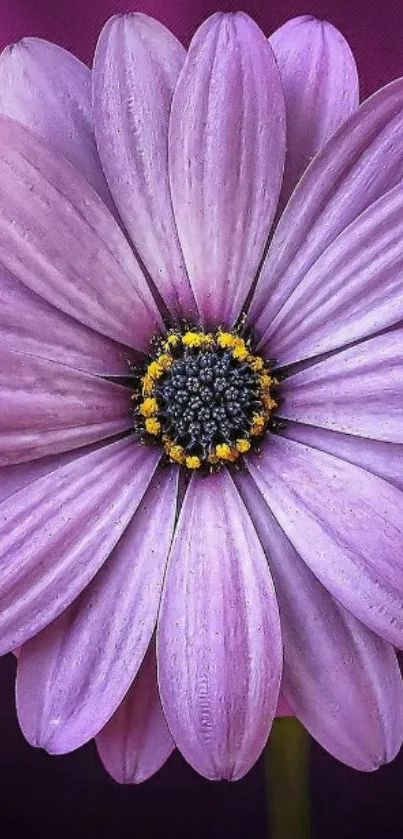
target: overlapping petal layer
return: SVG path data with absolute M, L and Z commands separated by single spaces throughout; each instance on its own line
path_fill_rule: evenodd
M 144 277 L 124 236 L 106 206 L 81 174 L 61 156 L 55 154 L 34 134 L 7 117 L 0 117 L 0 237 L 1 261 L 22 282 L 46 300 L 81 322 L 116 341 L 146 351 L 152 333 L 162 327 L 161 319 Z
M 189 763 L 206 777 L 236 780 L 244 775 L 257 759 L 266 741 L 277 704 L 280 682 L 282 659 L 280 625 L 273 585 L 263 552 L 245 507 L 228 472 L 224 471 L 209 477 L 193 476 L 181 509 L 165 581 L 157 637 L 159 683 L 164 711 L 175 742 Z
M 131 436 L 75 460 L 29 484 L 0 504 L 0 652 L 7 652 L 17 647 L 39 632 L 66 609 L 83 590 L 108 557 L 119 540 L 142 499 L 158 463 L 160 452 L 144 449 Z
M 91 95 L 91 71 L 73 55 L 56 45 L 41 39 L 29 37 L 7 47 L 0 55 L 0 112 L 18 121 L 38 134 L 53 150 L 62 154 L 82 173 L 106 203 L 112 205 L 111 199 L 96 149 L 93 125 Z
M 281 618 L 284 655 L 282 690 L 291 708 L 318 742 L 338 759 L 357 769 L 370 771 L 395 757 L 403 740 L 403 687 L 396 656 L 392 647 L 369 630 L 345 610 L 325 589 L 297 553 L 278 524 L 253 481 L 246 471 L 236 479 L 265 552 L 274 580 Z
M 282 307 L 270 326 L 270 350 L 273 356 L 281 360 L 281 364 L 287 364 L 334 349 L 366 337 L 403 320 L 403 186 L 400 184 L 376 201 L 340 234 L 306 274 Z
M 285 149 L 285 128 L 284 103 L 279 73 L 271 48 L 254 22 L 244 14 L 225 15 L 216 13 L 202 25 L 193 39 L 173 97 L 169 144 L 169 159 L 173 205 L 180 239 L 190 279 L 203 323 L 233 323 L 241 311 L 260 261 L 276 208 L 282 179 Z
M 134 352 L 85 326 L 46 301 L 17 279 L 2 266 L 0 270 L 0 346 L 38 356 L 83 370 L 101 374 L 127 373 L 128 363 Z
M 402 444 L 403 440 L 403 329 L 399 328 L 378 336 L 338 353 L 315 365 L 292 375 L 283 382 L 281 390 L 282 399 L 281 413 L 284 417 L 300 422 L 373 439 Z
M 293 291 L 324 251 L 348 225 L 376 200 L 399 183 L 403 176 L 403 157 L 401 153 L 403 138 L 403 80 L 399 79 L 385 87 L 361 105 L 331 138 L 306 171 L 285 210 L 276 230 L 263 267 L 248 317 L 248 322 L 252 325 L 259 340 L 260 349 L 270 355 L 270 342 L 272 321 Z
M 95 376 L 52 361 L 7 349 L 0 346 L 0 386 L 2 397 L 2 409 L 0 413 L 0 465 L 17 463 L 76 448 L 112 436 L 128 429 L 133 425 L 130 413 L 130 392 L 126 388 Z
M 345 608 L 377 634 L 398 648 L 403 646 L 403 493 L 382 479 L 354 465 L 328 454 L 273 435 L 263 446 L 260 458 L 248 458 L 248 468 L 266 502 L 294 548 L 325 587 Z
M 288 21 L 271 35 L 269 40 L 279 67 L 286 105 L 287 151 L 283 185 L 280 200 L 280 207 L 284 206 L 296 184 L 313 157 L 348 116 L 355 110 L 359 103 L 358 76 L 354 57 L 348 44 L 339 31 L 330 23 L 307 16 L 301 16 Z
M 174 745 L 162 709 L 158 691 L 155 652 L 153 643 L 149 649 L 133 684 L 119 708 L 106 726 L 96 737 L 96 743 L 99 755 L 106 769 L 115 780 L 121 783 L 139 783 L 149 778 L 163 765 L 174 749 Z
M 75 749 L 92 737 L 106 724 L 126 694 L 139 668 L 150 642 L 156 622 L 165 565 L 171 541 L 176 507 L 177 476 L 175 470 L 158 471 L 131 521 L 103 567 L 77 600 L 55 621 L 24 646 L 19 658 L 17 680 L 17 709 L 21 727 L 28 741 L 53 753 L 63 753 Z
M 109 20 L 99 38 L 94 60 L 94 108 L 96 135 L 99 152 L 112 194 L 129 235 L 173 317 L 196 316 L 195 305 L 179 243 L 171 202 L 168 167 L 168 126 L 173 92 L 185 58 L 185 49 L 166 28 L 153 19 L 141 14 L 119 15 Z

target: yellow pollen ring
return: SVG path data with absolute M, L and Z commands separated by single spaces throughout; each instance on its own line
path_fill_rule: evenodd
M 251 444 L 249 440 L 245 439 L 238 439 L 235 444 L 236 448 L 239 453 L 243 454 L 250 450 L 251 446 Z
M 187 456 L 185 461 L 187 468 L 192 469 L 196 469 L 200 468 L 201 465 L 201 461 L 199 457 L 195 456 Z
M 164 372 L 164 368 L 157 361 L 153 361 L 148 365 L 146 374 L 151 380 L 155 380 L 161 377 Z
M 152 435 L 157 435 L 160 433 L 161 429 L 161 425 L 159 421 L 157 419 L 153 418 L 147 418 L 145 421 L 145 428 L 148 433 Z
M 216 445 L 215 449 L 215 453 L 219 460 L 223 460 L 233 462 L 239 457 L 239 453 L 236 448 L 232 447 L 225 443 Z
M 252 418 L 252 424 L 250 430 L 251 436 L 258 436 L 263 432 L 265 425 L 266 420 L 264 416 L 260 414 L 255 413 Z
M 158 408 L 159 408 L 157 400 L 153 397 L 147 397 L 141 404 L 139 408 L 140 413 L 145 417 L 151 417 L 158 412 Z

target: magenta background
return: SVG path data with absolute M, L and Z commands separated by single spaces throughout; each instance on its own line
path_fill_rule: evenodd
M 99 29 L 109 16 L 118 12 L 141 11 L 154 16 L 164 23 L 186 44 L 195 28 L 205 17 L 218 9 L 227 11 L 241 8 L 251 14 L 267 34 L 291 16 L 308 14 L 327 19 L 340 28 L 349 41 L 357 60 L 364 97 L 381 85 L 403 74 L 403 0 L 311 0 L 241 0 L 222 2 L 218 0 L 144 0 L 138 3 L 128 0 L 0 0 L 0 47 L 27 35 L 36 35 L 56 42 L 73 52 L 83 60 L 90 63 Z
M 13 691 L 15 664 L 12 656 L 0 658 L 0 830 L 3 839 L 18 836 L 65 839 L 164 839 L 266 839 L 263 769 L 261 760 L 246 778 L 235 785 L 210 783 L 197 776 L 176 753 L 151 782 L 136 788 L 121 788 L 108 778 L 97 759 L 93 742 L 72 755 L 56 758 L 30 748 L 19 731 L 15 715 Z M 250 13 L 267 34 L 293 15 L 310 14 L 331 20 L 348 39 L 357 59 L 363 97 L 403 73 L 403 0 L 281 0 L 230 2 L 215 0 L 147 0 L 137 3 L 125 0 L 0 0 L 0 47 L 27 35 L 35 35 L 55 41 L 90 63 L 98 31 L 108 17 L 116 12 L 141 11 L 153 15 L 166 24 L 186 45 L 197 25 L 212 11 L 242 9 Z M 362 775 L 340 765 L 312 743 L 311 788 L 315 839 L 403 839 L 403 754 L 390 766 L 373 775 Z

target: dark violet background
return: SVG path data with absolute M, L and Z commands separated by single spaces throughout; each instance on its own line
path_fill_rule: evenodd
M 177 839 L 262 839 L 266 836 L 262 762 L 258 763 L 244 780 L 236 784 L 210 783 L 197 776 L 176 753 L 154 779 L 139 787 L 120 787 L 108 778 L 97 758 L 94 745 L 90 744 L 72 755 L 56 758 L 28 747 L 19 731 L 15 716 L 13 690 L 15 665 L 11 655 L 0 660 L 0 831 L 3 839 L 17 836 L 68 839 L 156 839 L 173 836 Z M 209 14 L 218 9 L 227 11 L 241 8 L 251 14 L 267 34 L 291 16 L 309 14 L 328 19 L 340 29 L 349 41 L 357 60 L 363 97 L 394 78 L 403 75 L 403 0 L 244 0 L 240 3 L 211 0 L 107 0 L 0 0 L 0 47 L 27 35 L 35 35 L 55 41 L 90 63 L 98 31 L 107 18 L 115 12 L 141 11 L 155 16 L 169 27 L 187 45 L 195 27 Z M 312 743 L 311 784 L 315 839 L 401 839 L 403 835 L 403 753 L 393 764 L 368 777 L 340 765 Z

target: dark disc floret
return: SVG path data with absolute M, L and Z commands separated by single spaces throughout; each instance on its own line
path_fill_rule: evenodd
M 271 392 L 277 383 L 264 361 L 252 353 L 248 342 L 237 334 L 219 329 L 214 333 L 188 330 L 182 333 L 173 330 L 158 347 L 155 356 L 140 376 L 139 393 L 133 394 L 135 427 L 149 437 L 160 440 L 169 459 L 195 470 L 205 464 L 215 468 L 225 462 L 234 462 L 250 449 L 255 439 L 265 432 L 272 410 L 277 404 Z

